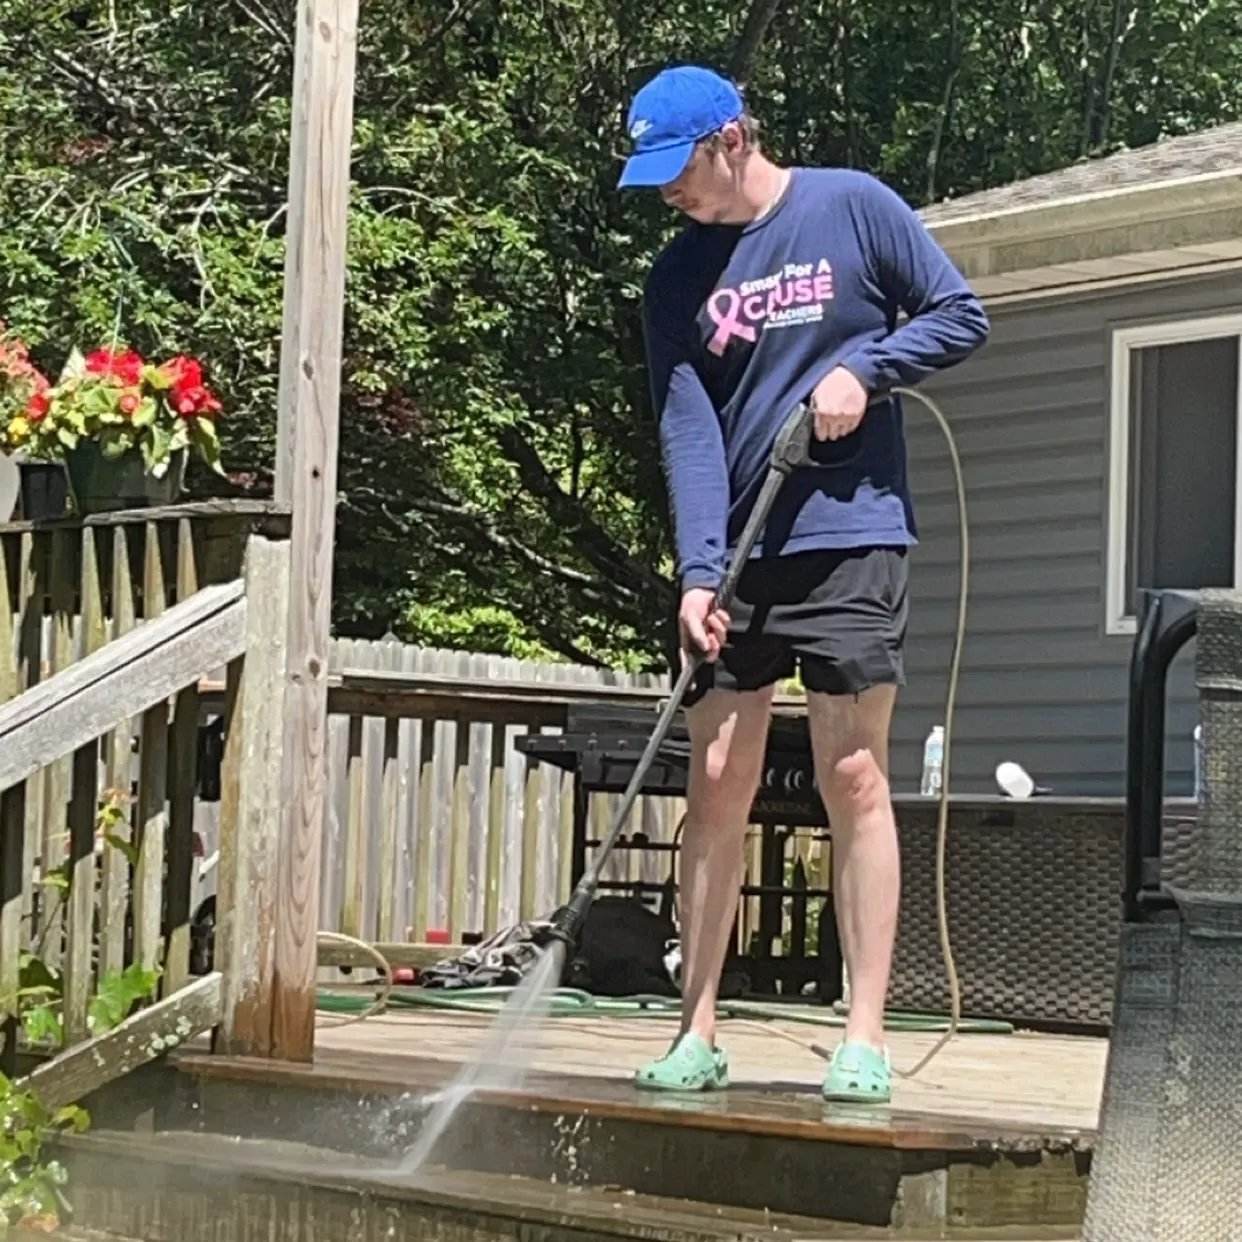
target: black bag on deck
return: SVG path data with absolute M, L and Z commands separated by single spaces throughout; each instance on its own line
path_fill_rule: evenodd
M 668 942 L 677 940 L 677 931 L 670 914 L 652 911 L 633 898 L 603 897 L 596 900 L 590 909 L 579 940 L 578 952 L 565 971 L 564 984 L 599 996 L 625 997 L 642 993 L 677 997 L 678 992 L 663 960 Z

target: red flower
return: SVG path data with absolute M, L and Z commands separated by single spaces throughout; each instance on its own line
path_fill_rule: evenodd
M 127 416 L 132 416 L 138 409 L 141 403 L 141 399 L 139 394 L 135 392 L 124 392 L 119 399 L 118 405 L 121 412 Z
M 220 402 L 204 384 L 201 364 L 196 360 L 183 355 L 179 355 L 159 367 L 161 377 L 170 382 L 171 388 L 169 399 L 171 406 L 179 416 L 187 419 L 199 417 L 212 418 L 221 408 Z
M 48 412 L 50 402 L 44 391 L 40 389 L 31 396 L 26 407 L 26 416 L 30 422 L 37 422 L 42 420 Z
M 161 374 L 170 380 L 174 390 L 174 400 L 177 391 L 188 388 L 201 388 L 203 381 L 201 366 L 198 361 L 188 358 L 183 355 L 179 355 L 160 367 Z
M 85 367 L 88 373 L 104 378 L 117 380 L 126 387 L 134 387 L 140 384 L 143 361 L 140 355 L 133 351 L 118 353 L 107 349 L 93 352 L 85 360 Z
M 173 402 L 177 413 L 184 418 L 203 417 L 211 417 L 221 409 L 220 403 L 206 387 L 198 385 L 174 389 Z

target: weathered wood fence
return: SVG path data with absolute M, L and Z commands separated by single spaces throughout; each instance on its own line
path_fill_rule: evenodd
M 329 803 L 323 853 L 321 927 L 372 941 L 421 940 L 438 931 L 457 944 L 465 933 L 486 933 L 548 912 L 569 892 L 573 811 L 571 776 L 546 764 L 530 765 L 514 744 L 515 737 L 532 730 L 557 733 L 560 726 L 539 723 L 541 712 L 499 705 L 486 702 L 488 681 L 521 681 L 553 691 L 560 686 L 649 689 L 653 719 L 666 678 L 417 647 L 390 641 L 335 640 L 332 646 L 332 673 L 380 670 L 393 674 L 438 674 L 452 683 L 469 683 L 471 701 L 452 713 L 401 719 L 333 712 L 329 722 Z M 681 800 L 640 798 L 630 824 L 656 842 L 670 842 L 682 810 Z M 671 855 L 623 851 L 613 857 L 606 878 L 658 882 L 667 878 Z M 591 795 L 591 837 L 604 833 L 617 795 Z
M 162 1041 L 171 1030 L 193 1035 L 219 1022 L 226 990 L 219 974 L 192 980 L 193 825 L 202 678 L 213 669 L 226 669 L 231 690 L 247 665 L 252 591 L 261 601 L 266 584 L 249 582 L 269 547 L 284 559 L 288 518 L 267 506 L 224 502 L 52 523 L 0 525 L 0 1021 L 4 1022 L 3 1061 L 11 1074 L 18 1043 L 14 1020 L 31 986 L 47 988 L 58 1029 L 50 1038 L 61 1051 L 41 1089 L 53 1100 L 151 1055 L 151 1046 L 122 1032 L 113 1046 L 121 1061 L 90 1042 L 92 1002 L 102 981 L 131 964 L 159 969 L 159 1001 L 141 1018 Z M 249 789 L 251 779 L 235 746 L 226 770 L 235 787 Z M 237 814 L 223 818 L 224 853 L 235 871 Z M 32 953 L 42 974 L 30 977 Z
M 321 928 L 372 942 L 426 941 L 431 935 L 455 943 L 549 913 L 570 893 L 574 804 L 572 775 L 548 763 L 531 763 L 515 746 L 515 737 L 531 731 L 560 733 L 554 713 L 539 704 L 540 692 L 582 695 L 583 702 L 621 700 L 650 709 L 652 726 L 668 688 L 667 678 L 402 645 L 399 641 L 334 640 L 329 665 L 338 682 L 373 684 L 365 694 L 330 694 L 328 805 L 322 860 Z M 643 834 L 656 849 L 618 849 L 603 872 L 605 882 L 662 884 L 676 875 L 676 851 L 671 849 L 684 808 L 684 799 L 639 797 L 625 834 Z M 787 859 L 801 858 L 811 888 L 827 887 L 830 857 L 817 832 L 796 831 Z M 587 805 L 587 839 L 602 839 L 621 795 L 592 792 Z M 761 876 L 761 833 L 756 827 L 748 838 L 745 884 L 758 884 Z M 742 904 L 739 931 L 743 945 L 759 924 L 759 900 L 751 895 Z M 433 689 L 434 710 L 421 711 L 414 688 Z M 519 683 L 530 690 L 528 706 L 512 690 Z

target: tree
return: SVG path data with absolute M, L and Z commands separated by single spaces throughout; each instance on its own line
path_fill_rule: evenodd
M 377 0 L 363 8 L 348 280 L 335 618 L 339 631 L 372 636 L 391 628 L 411 639 L 623 665 L 659 664 L 674 601 L 666 506 L 642 351 L 638 301 L 648 262 L 677 226 L 655 198 L 617 194 L 625 111 L 633 89 L 661 63 L 687 58 L 737 70 L 763 123 L 764 141 L 780 159 L 869 167 L 914 202 L 973 192 L 1120 147 L 1237 118 L 1242 102 L 1242 41 L 1237 7 L 1218 0 L 1155 0 L 1140 11 L 1111 0 L 944 0 L 936 6 L 896 0 L 723 3 L 463 0 Z M 34 342 L 37 360 L 55 370 L 71 343 L 108 340 L 116 328 L 139 349 L 183 349 L 208 359 L 229 413 L 220 424 L 233 487 L 261 493 L 271 482 L 294 0 L 229 0 L 217 5 L 0 0 L 0 220 L 0 313 Z

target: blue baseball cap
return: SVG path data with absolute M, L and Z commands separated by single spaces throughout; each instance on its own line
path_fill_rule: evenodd
M 626 126 L 635 147 L 622 172 L 618 188 L 661 186 L 673 180 L 684 170 L 697 143 L 743 115 L 744 105 L 737 86 L 714 71 L 696 66 L 678 66 L 661 71 L 638 91 L 631 105 Z

